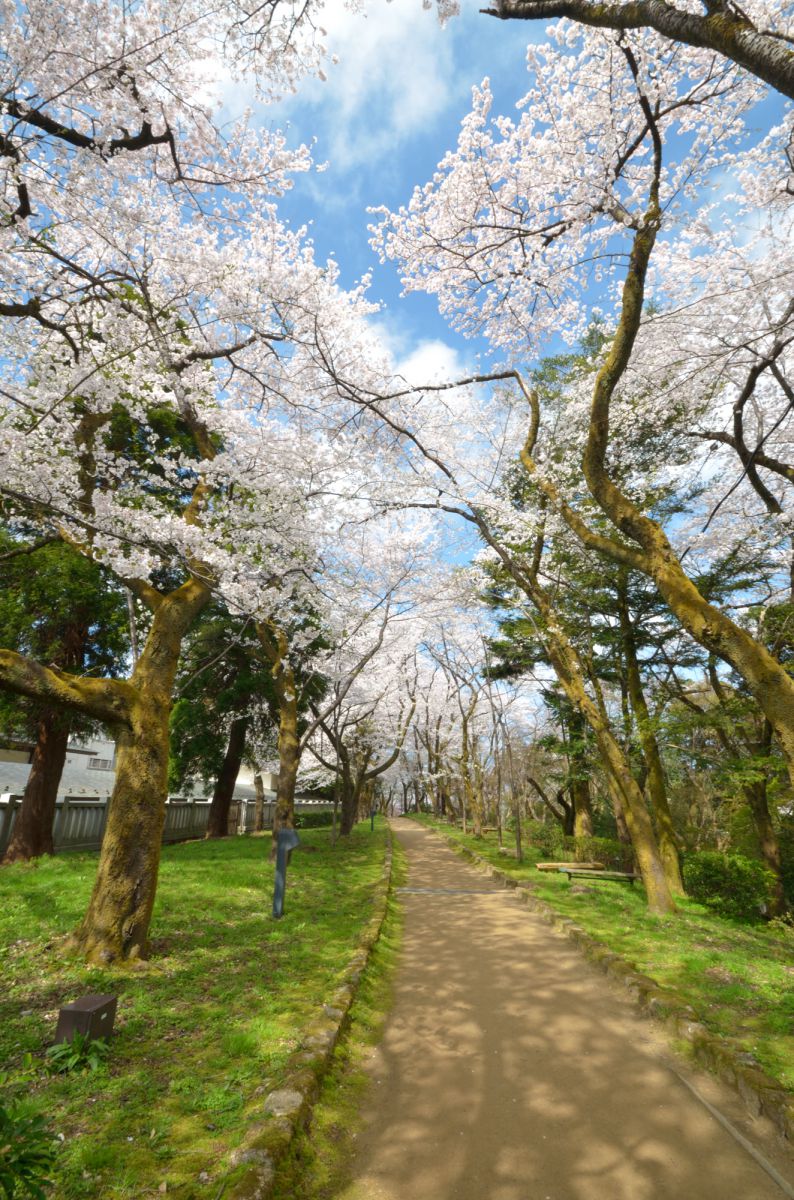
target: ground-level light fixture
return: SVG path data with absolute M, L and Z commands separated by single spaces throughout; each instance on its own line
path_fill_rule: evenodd
M 55 1038 L 55 1044 L 72 1041 L 77 1032 L 92 1040 L 109 1038 L 112 1032 L 117 1006 L 117 996 L 104 994 L 90 994 L 60 1008 Z

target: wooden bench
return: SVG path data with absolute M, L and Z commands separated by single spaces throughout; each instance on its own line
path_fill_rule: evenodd
M 604 870 L 604 864 L 599 862 L 557 862 L 540 862 L 535 864 L 536 868 L 541 871 L 551 871 L 565 869 L 589 871 L 594 870 Z
M 590 880 L 599 880 L 627 882 L 633 885 L 635 881 L 641 878 L 639 874 L 631 872 L 602 870 L 597 871 L 563 866 L 558 868 L 560 872 L 567 875 L 570 883 L 572 878 L 578 878 Z

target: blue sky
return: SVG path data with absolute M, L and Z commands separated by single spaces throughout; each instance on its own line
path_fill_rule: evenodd
M 350 285 L 367 271 L 373 271 L 372 297 L 385 305 L 382 322 L 399 357 L 422 354 L 422 368 L 430 368 L 444 357 L 441 341 L 470 362 L 479 347 L 463 342 L 438 315 L 435 300 L 417 294 L 401 299 L 399 280 L 394 265 L 379 265 L 368 243 L 368 207 L 382 205 L 394 208 L 408 200 L 414 185 L 426 183 L 444 153 L 456 143 L 460 122 L 470 108 L 471 88 L 487 74 L 492 80 L 498 109 L 509 110 L 527 89 L 526 46 L 530 37 L 544 41 L 543 25 L 499 21 L 480 14 L 474 6 L 441 28 L 434 10 L 423 10 L 421 0 L 370 0 L 366 15 L 346 10 L 340 0 L 333 0 L 323 17 L 329 53 L 339 55 L 339 64 L 327 68 L 327 80 L 307 79 L 297 94 L 258 112 L 259 119 L 288 130 L 291 142 L 315 140 L 315 161 L 329 163 L 325 171 L 297 178 L 293 192 L 279 206 L 292 225 L 309 223 L 319 260 L 333 254 L 341 266 L 343 284 Z
M 397 208 L 408 200 L 415 185 L 427 182 L 445 152 L 456 144 L 460 122 L 470 109 L 471 88 L 488 75 L 494 94 L 494 112 L 510 113 L 527 90 L 526 47 L 529 40 L 546 40 L 546 22 L 499 21 L 479 13 L 477 0 L 467 0 L 463 13 L 441 28 L 434 8 L 423 10 L 422 0 L 366 0 L 366 13 L 351 11 L 342 0 L 329 0 L 322 16 L 329 56 L 338 55 L 338 65 L 327 64 L 327 80 L 305 79 L 297 94 L 274 104 L 256 106 L 256 121 L 286 130 L 291 144 L 312 143 L 316 164 L 328 163 L 326 170 L 296 177 L 294 189 L 279 203 L 280 212 L 294 226 L 308 224 L 319 261 L 333 255 L 340 265 L 343 285 L 352 285 L 368 270 L 373 274 L 371 297 L 384 305 L 380 326 L 399 362 L 417 382 L 430 380 L 439 370 L 449 377 L 471 368 L 486 345 L 463 341 L 438 314 L 435 299 L 416 294 L 401 298 L 398 274 L 393 264 L 379 265 L 368 242 L 369 207 Z M 226 111 L 231 116 L 251 103 L 251 98 L 229 83 L 223 89 Z M 759 126 L 778 119 L 783 105 L 774 97 L 758 111 Z M 562 344 L 548 347 L 553 354 Z

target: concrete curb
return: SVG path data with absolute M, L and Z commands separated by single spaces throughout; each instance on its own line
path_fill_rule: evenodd
M 490 877 L 515 890 L 519 898 L 546 923 L 552 926 L 573 942 L 593 965 L 625 988 L 643 1015 L 663 1024 L 670 1034 L 688 1043 L 695 1060 L 728 1084 L 738 1093 L 750 1113 L 755 1117 L 763 1115 L 770 1119 L 783 1139 L 794 1140 L 794 1097 L 776 1080 L 765 1073 L 751 1054 L 729 1040 L 711 1033 L 697 1018 L 695 1010 L 685 1004 L 673 993 L 640 972 L 569 918 L 557 912 L 551 905 L 532 894 L 532 884 L 519 881 L 495 867 L 481 856 L 440 831 L 424 826 L 438 836 L 454 851 L 480 868 Z
M 359 938 L 357 950 L 350 960 L 339 985 L 306 1030 L 300 1046 L 291 1057 L 285 1077 L 280 1087 L 263 1095 L 256 1118 L 250 1122 L 243 1144 L 231 1155 L 231 1168 L 247 1167 L 224 1194 L 224 1200 L 268 1200 L 273 1194 L 278 1163 L 286 1156 L 297 1133 L 309 1124 L 322 1081 L 330 1066 L 335 1048 L 349 1023 L 349 1013 L 363 973 L 382 931 L 392 884 L 393 836 L 389 830 L 383 868 L 383 877 L 373 897 L 373 914 Z

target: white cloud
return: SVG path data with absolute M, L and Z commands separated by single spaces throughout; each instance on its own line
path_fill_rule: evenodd
M 472 368 L 465 355 L 468 347 L 452 345 L 440 338 L 417 338 L 415 330 L 396 321 L 386 314 L 371 319 L 369 323 L 375 337 L 388 354 L 394 373 L 402 377 L 412 388 L 426 384 L 449 382 L 463 378 L 472 373 Z
M 365 12 L 352 10 L 341 0 L 330 0 L 318 19 L 328 33 L 325 40 L 330 56 L 337 56 L 339 63 L 327 65 L 327 81 L 307 80 L 296 97 L 288 98 L 276 108 L 278 119 L 294 117 L 300 125 L 305 119 L 320 137 L 320 157 L 329 156 L 336 167 L 346 168 L 387 158 L 393 150 L 444 114 L 461 91 L 456 83 L 452 36 L 439 25 L 435 12 L 422 10 L 421 0 L 404 0 L 391 4 L 383 0 L 371 0 Z
M 432 339 L 419 342 L 408 355 L 399 359 L 397 365 L 398 372 L 412 385 L 448 382 L 465 377 L 468 373 L 466 365 L 458 349 L 439 339 Z

